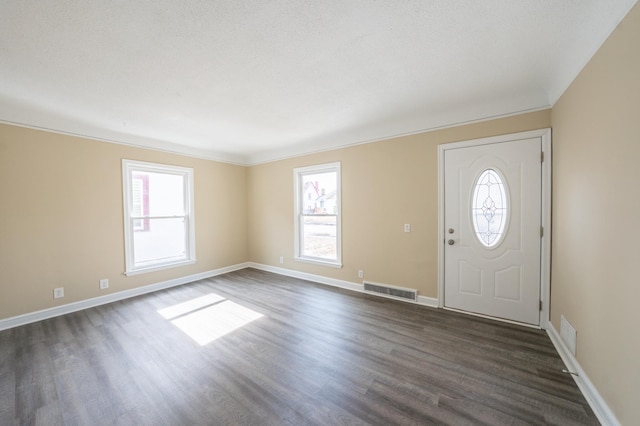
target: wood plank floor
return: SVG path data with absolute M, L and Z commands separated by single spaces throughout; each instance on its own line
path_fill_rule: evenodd
M 570 376 L 561 372 L 564 367 L 545 332 L 328 287 L 252 269 L 248 269 L 0 332 L 0 425 L 352 425 L 439 424 L 462 425 L 587 425 L 599 423 Z M 236 329 L 223 335 L 226 327 Z

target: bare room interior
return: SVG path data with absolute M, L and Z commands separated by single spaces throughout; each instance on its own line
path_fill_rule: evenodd
M 12 0 L 0 3 L 0 424 L 582 424 L 631 425 L 640 423 L 640 340 L 639 281 L 636 273 L 640 174 L 640 10 L 635 1 L 328 1 L 324 2 L 188 1 L 129 2 Z

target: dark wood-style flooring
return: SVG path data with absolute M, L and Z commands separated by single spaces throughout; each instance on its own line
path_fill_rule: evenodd
M 439 424 L 462 425 L 586 425 L 599 423 L 570 376 L 561 372 L 564 367 L 545 332 L 338 289 L 256 270 L 248 269 L 0 332 L 0 425 L 352 425 Z M 226 327 L 239 327 L 223 336 Z M 240 320 L 251 321 L 240 327 Z

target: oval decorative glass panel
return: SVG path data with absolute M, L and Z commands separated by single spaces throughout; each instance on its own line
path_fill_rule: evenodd
M 472 217 L 475 233 L 479 241 L 486 247 L 494 247 L 500 242 L 504 234 L 509 212 L 508 209 L 508 202 L 505 185 L 500 175 L 496 170 L 490 169 L 486 169 L 477 178 L 473 194 L 471 210 Z

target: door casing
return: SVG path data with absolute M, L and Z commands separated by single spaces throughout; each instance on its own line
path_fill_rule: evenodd
M 550 282 L 551 272 L 550 268 L 551 236 L 551 173 L 552 169 L 551 154 L 551 128 L 537 130 L 498 136 L 444 144 L 438 145 L 438 306 L 445 309 L 444 304 L 444 287 L 445 283 L 444 268 L 444 249 L 446 242 L 446 237 L 444 223 L 445 212 L 444 199 L 444 183 L 445 175 L 444 164 L 445 152 L 450 149 L 455 149 L 535 138 L 540 138 L 543 156 L 542 167 L 542 186 L 541 215 L 543 231 L 541 242 L 541 260 L 540 283 L 542 307 L 540 311 L 540 328 L 546 329 L 549 323 L 550 307 Z M 498 319 L 507 323 L 512 321 Z M 472 315 L 485 316 L 478 314 L 470 314 Z M 488 317 L 494 319 L 498 318 Z M 527 324 L 517 323 L 523 325 Z

